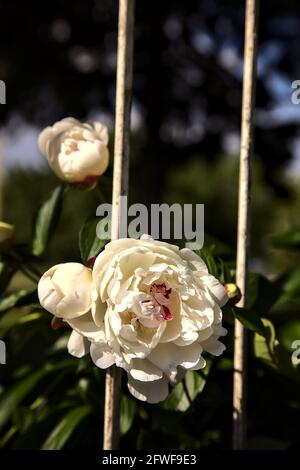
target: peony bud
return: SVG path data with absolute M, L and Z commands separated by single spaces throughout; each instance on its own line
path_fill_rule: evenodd
M 229 300 L 229 304 L 234 305 L 236 305 L 240 300 L 242 296 L 239 288 L 236 284 L 230 283 L 226 284 L 225 283 L 224 287 L 227 293 Z
M 81 189 L 90 189 L 97 184 L 99 176 L 103 174 L 107 168 L 109 160 L 109 154 L 107 146 L 108 142 L 108 132 L 107 127 L 98 122 L 90 123 L 84 123 L 72 118 L 66 118 L 56 123 L 51 127 L 47 127 L 39 134 L 38 143 L 41 153 L 46 157 L 51 168 L 58 177 L 62 180 L 74 184 Z
M 41 278 L 38 285 L 38 292 L 40 303 L 44 308 L 57 317 L 67 319 L 72 319 L 80 316 L 89 311 L 91 307 L 91 287 L 92 277 L 91 270 L 79 263 L 66 263 L 57 265 L 49 269 Z

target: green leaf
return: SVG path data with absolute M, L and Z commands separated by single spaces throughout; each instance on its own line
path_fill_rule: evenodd
M 198 253 L 206 264 L 209 272 L 211 274 L 217 278 L 218 278 L 218 268 L 214 258 L 210 251 L 206 248 L 202 248 Z
M 62 449 L 74 431 L 87 415 L 91 414 L 91 410 L 90 406 L 82 406 L 71 410 L 65 415 L 59 423 L 52 431 L 42 446 L 42 450 L 57 450 Z
M 212 362 L 211 360 L 207 360 L 206 368 L 198 372 L 194 371 L 189 371 L 187 372 L 183 381 L 176 385 L 161 406 L 167 410 L 174 410 L 184 412 L 188 410 L 193 403 L 197 397 L 203 390 L 206 384 L 207 378 L 211 368 Z
M 230 283 L 234 282 L 234 279 L 232 275 L 228 265 L 225 263 L 224 263 L 222 259 L 219 259 L 220 267 L 220 274 L 219 278 L 220 282 L 224 284 L 226 283 Z
M 262 319 L 263 324 L 265 328 L 266 335 L 263 337 L 255 332 L 254 339 L 254 350 L 255 356 L 263 361 L 272 367 L 276 367 L 275 354 L 275 348 L 278 344 L 278 340 L 276 339 L 276 335 L 274 326 L 270 320 L 266 319 Z
M 265 315 L 270 310 L 280 297 L 282 293 L 282 287 L 280 281 L 270 281 L 265 277 L 259 274 L 255 273 L 250 273 L 248 283 L 248 305 L 250 309 L 256 312 L 260 315 Z
M 25 290 L 22 290 L 18 291 L 1 298 L 0 301 L 0 312 L 2 312 L 17 306 L 21 307 L 22 306 L 32 305 L 34 303 L 38 301 L 37 292 L 36 290 L 32 291 L 33 292 L 28 292 Z
M 279 331 L 279 338 L 281 343 L 286 349 L 288 351 L 292 352 L 292 344 L 295 340 L 296 339 L 300 339 L 300 319 L 294 319 L 294 320 L 286 322 L 286 323 L 282 325 Z
M 98 238 L 97 233 L 97 226 L 101 221 L 99 223 L 99 218 L 95 219 L 96 218 L 86 221 L 82 227 L 79 234 L 79 245 L 82 261 L 84 264 L 91 258 L 95 257 L 101 250 L 107 242 L 109 240 L 105 240 Z
M 22 317 L 22 312 L 18 309 L 13 309 L 15 310 L 10 310 L 10 311 L 1 315 L 0 320 L 0 337 L 3 339 L 9 329 L 16 325 L 21 317 Z
M 10 282 L 16 270 L 15 266 L 10 261 L 10 263 L 2 261 L 1 263 L 0 261 L 0 293 L 3 293 Z
M 273 236 L 272 242 L 273 246 L 277 248 L 290 249 L 294 250 L 296 249 L 300 249 L 300 227 L 296 227 L 278 236 L 274 237 Z
M 43 203 L 38 212 L 36 217 L 35 224 L 35 230 L 34 234 L 33 247 L 32 251 L 35 256 L 40 256 L 44 251 L 49 241 L 58 222 L 62 206 L 63 197 L 64 191 L 64 186 L 62 185 L 54 189 L 49 198 Z
M 213 256 L 229 257 L 233 257 L 234 253 L 232 249 L 227 245 L 213 236 L 207 233 L 205 233 L 205 246 L 215 255 Z
M 33 411 L 30 407 L 19 406 L 13 411 L 12 416 L 12 421 L 13 427 L 15 427 L 19 431 L 23 433 L 23 432 L 27 431 L 34 421 L 35 416 Z
M 11 387 L 5 392 L 1 395 L 0 400 L 0 429 L 2 429 L 14 411 L 17 405 L 23 401 L 25 397 L 29 394 L 38 382 L 48 373 L 44 370 L 33 373 L 25 379 Z
M 122 395 L 121 401 L 120 420 L 120 432 L 122 436 L 126 434 L 130 429 L 132 425 L 137 412 L 137 405 L 136 401 L 128 397 L 129 396 Z
M 7 310 L 16 306 L 17 302 L 23 298 L 28 294 L 28 292 L 24 290 L 20 290 L 20 291 L 15 292 L 4 297 L 0 300 L 0 312 L 6 311 Z
M 291 271 L 286 273 L 281 276 L 281 280 L 283 287 L 284 292 L 283 293 L 280 299 L 281 302 L 287 301 L 296 297 L 300 295 L 300 269 L 298 266 L 297 268 Z
M 232 310 L 235 316 L 246 328 L 251 330 L 257 333 L 262 336 L 266 336 L 266 331 L 263 323 L 260 317 L 252 310 L 247 309 L 243 308 L 234 307 Z
M 14 309 L 0 316 L 0 337 L 4 338 L 6 336 L 10 329 L 15 328 L 19 325 L 25 324 L 33 321 L 40 320 L 43 316 L 43 312 L 36 312 L 34 311 L 30 313 L 25 314 L 23 310 L 19 309 Z
M 263 361 L 267 365 L 271 367 L 279 373 L 295 381 L 299 384 L 300 382 L 299 370 L 292 365 L 291 356 L 291 352 L 281 345 L 276 337 L 276 334 L 274 326 L 268 319 L 262 319 L 267 332 L 265 339 L 255 333 L 254 342 L 254 348 L 255 356 Z

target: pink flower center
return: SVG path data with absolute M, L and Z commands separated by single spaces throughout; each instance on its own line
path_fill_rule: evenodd
M 160 284 L 154 284 L 150 287 L 150 291 L 154 298 L 156 304 L 160 307 L 163 318 L 168 321 L 173 319 L 173 316 L 171 312 L 168 307 L 168 305 L 170 302 L 170 297 L 172 290 L 169 286 L 168 288 L 165 282 Z

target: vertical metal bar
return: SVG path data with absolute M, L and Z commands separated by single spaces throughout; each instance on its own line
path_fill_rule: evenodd
M 241 140 L 240 159 L 239 192 L 238 221 L 237 248 L 237 260 L 236 283 L 241 288 L 242 298 L 238 305 L 245 308 L 247 300 L 247 279 L 250 231 L 250 218 L 251 184 L 253 153 L 253 118 L 255 103 L 256 66 L 258 13 L 259 0 L 246 0 L 245 28 L 244 63 L 243 93 L 242 108 Z M 235 319 L 234 358 L 233 397 L 233 448 L 237 450 L 245 448 L 247 418 L 246 413 L 246 332 L 243 326 L 239 321 Z
M 134 23 L 134 0 L 119 0 L 118 40 L 117 73 L 116 96 L 115 127 L 114 158 L 113 191 L 112 210 L 112 217 L 111 236 L 112 240 L 120 238 L 120 221 L 121 217 L 120 204 L 121 196 L 127 196 L 128 192 L 129 164 L 130 113 L 131 106 L 132 86 L 133 49 Z M 121 378 L 121 369 L 113 365 L 106 373 L 104 414 L 104 430 L 103 449 L 108 450 L 117 449 L 119 445 L 120 400 Z

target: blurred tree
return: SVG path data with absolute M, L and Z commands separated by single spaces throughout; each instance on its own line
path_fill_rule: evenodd
M 137 2 L 136 15 L 135 72 L 134 81 L 134 120 L 138 150 L 132 176 L 136 184 L 135 190 L 140 201 L 150 202 L 161 200 L 168 168 L 197 153 L 212 161 L 225 149 L 228 138 L 239 135 L 242 76 L 243 32 L 243 6 L 240 1 L 194 0 L 187 2 L 168 0 L 154 5 L 150 2 Z M 0 25 L 0 77 L 7 83 L 7 105 L 0 108 L 0 120 L 4 123 L 14 114 L 21 115 L 27 120 L 43 126 L 69 114 L 81 118 L 101 113 L 113 118 L 116 50 L 117 0 L 62 1 L 40 2 L 30 0 L 24 3 L 14 1 L 2 2 Z M 284 2 L 266 0 L 261 3 L 256 132 L 256 148 L 264 163 L 264 177 L 281 198 L 289 195 L 280 177 L 281 170 L 291 157 L 290 140 L 297 136 L 297 123 L 300 117 L 300 109 L 290 103 L 290 83 L 300 75 L 300 66 L 297 57 L 300 34 L 300 6 L 296 1 L 288 0 Z

